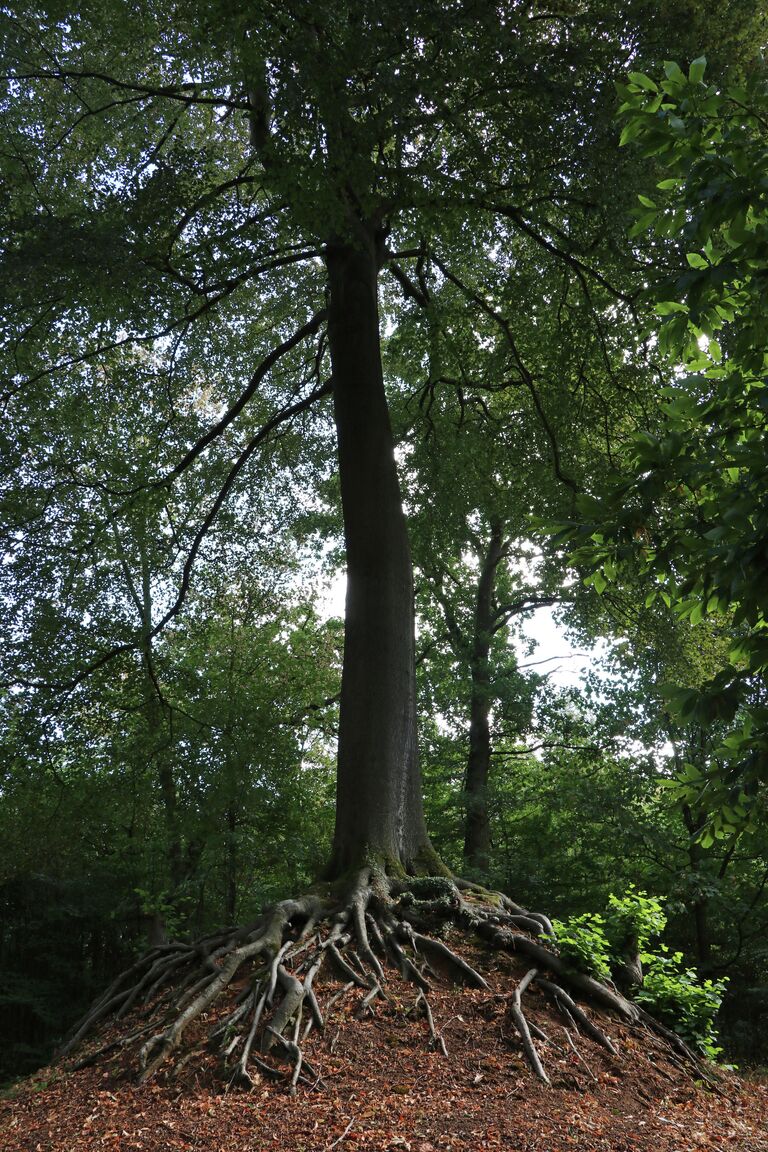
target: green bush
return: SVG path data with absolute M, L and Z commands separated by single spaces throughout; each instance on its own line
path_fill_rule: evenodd
M 598 914 L 585 914 L 575 917 L 569 917 L 566 921 L 552 920 L 557 940 L 557 947 L 562 958 L 572 967 L 603 980 L 610 979 L 610 967 L 611 955 L 609 943 L 604 930 L 605 920 Z
M 708 979 L 702 981 L 693 969 L 684 967 L 682 952 L 666 955 L 663 951 L 653 954 L 643 954 L 642 959 L 645 971 L 643 986 L 636 992 L 635 999 L 649 1008 L 653 1015 L 673 1029 L 690 1044 L 697 1047 L 709 1059 L 714 1061 L 723 1049 L 717 1043 L 717 1034 L 714 1027 L 714 1019 L 721 1004 L 727 978 L 716 981 Z
M 635 937 L 639 952 L 645 951 L 651 938 L 661 935 L 666 926 L 667 919 L 662 906 L 663 901 L 644 892 L 637 891 L 632 884 L 622 898 L 609 894 L 609 906 L 606 916 L 606 931 L 612 950 L 620 950 L 628 938 Z
M 572 967 L 603 980 L 610 980 L 612 965 L 622 962 L 625 945 L 630 938 L 636 943 L 644 973 L 643 984 L 634 995 L 636 1002 L 646 1005 L 651 1013 L 674 1030 L 691 1045 L 697 1047 L 708 1059 L 715 1060 L 722 1050 L 717 1044 L 714 1019 L 721 1004 L 726 981 L 701 980 L 693 969 L 684 967 L 682 953 L 669 954 L 663 945 L 649 951 L 649 941 L 664 930 L 666 922 L 661 900 L 631 888 L 622 897 L 610 896 L 606 915 L 584 914 L 561 921 L 553 921 L 560 956 Z

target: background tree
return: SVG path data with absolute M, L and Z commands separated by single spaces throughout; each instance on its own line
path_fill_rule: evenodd
M 765 493 L 762 444 L 765 436 L 765 346 L 763 290 L 759 271 L 765 256 L 763 189 L 765 80 L 762 70 L 755 71 L 746 86 L 722 91 L 704 81 L 704 57 L 693 62 L 686 77 L 677 64 L 668 64 L 661 83 L 643 74 L 633 75 L 626 89 L 624 141 L 636 140 L 672 174 L 658 184 L 657 201 L 644 194 L 635 232 L 653 226 L 661 244 L 680 233 L 680 244 L 668 245 L 679 260 L 650 291 L 658 314 L 658 342 L 672 364 L 680 361 L 685 372 L 665 389 L 664 424 L 658 435 L 642 434 L 625 457 L 626 470 L 590 508 L 582 507 L 584 521 L 574 534 L 586 542 L 576 553 L 595 567 L 602 586 L 620 570 L 634 566 L 650 575 L 655 586 L 648 599 L 658 596 L 694 625 L 709 615 L 731 631 L 731 652 L 706 684 L 671 684 L 670 698 L 680 719 L 714 730 L 722 721 L 727 725 L 704 765 L 689 764 L 680 778 L 679 798 L 710 814 L 702 833 L 702 844 L 732 833 L 761 813 L 765 728 Z

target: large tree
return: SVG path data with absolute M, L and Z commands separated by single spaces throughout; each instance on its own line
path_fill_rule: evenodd
M 514 271 L 516 244 L 536 249 L 543 268 L 563 267 L 569 286 L 614 320 L 630 302 L 632 272 L 620 250 L 621 221 L 602 193 L 610 178 L 619 192 L 612 147 L 612 75 L 659 34 L 641 4 L 622 13 L 600 2 L 555 9 L 521 3 L 396 3 L 382 20 L 378 4 L 332 2 L 316 12 L 301 4 L 196 2 L 180 10 L 160 0 L 138 10 L 124 3 L 31 6 L 25 15 L 2 14 L 7 58 L 4 245 L 7 368 L 6 581 L 29 579 L 30 597 L 16 602 L 10 646 L 27 693 L 78 692 L 89 672 L 134 653 L 148 661 L 151 642 L 182 610 L 200 555 L 217 548 L 212 532 L 224 510 L 248 507 L 244 495 L 279 458 L 281 438 L 302 421 L 311 441 L 313 411 L 332 393 L 348 579 L 338 753 L 336 826 L 325 886 L 298 900 L 284 901 L 244 929 L 228 931 L 196 951 L 185 943 L 147 957 L 106 995 L 84 1027 L 118 1005 L 122 1011 L 181 965 L 201 963 L 200 976 L 170 1025 L 144 1045 L 142 1059 L 150 1073 L 246 962 L 268 960 L 284 994 L 263 1041 L 296 1050 L 282 1034 L 304 998 L 318 1014 L 311 978 L 326 954 L 374 996 L 383 977 L 376 941 L 422 986 L 426 983 L 401 943 L 418 941 L 474 983 L 483 979 L 443 945 L 414 934 L 413 892 L 501 945 L 524 951 L 565 979 L 563 962 L 519 928 L 542 934 L 549 924 L 503 898 L 466 900 L 431 847 L 423 816 L 417 747 L 412 570 L 382 367 L 379 286 L 385 270 L 406 298 L 417 294 L 424 265 L 446 278 L 452 262 Z M 139 506 L 160 507 L 154 617 L 137 628 L 112 592 L 99 543 L 108 530 L 120 537 Z M 302 984 L 289 969 L 292 934 L 322 920 L 331 926 Z M 637 1014 L 625 1000 L 586 976 L 569 979 L 628 1018 Z M 242 1010 L 253 1010 L 253 1026 L 238 1067 L 243 1076 L 267 994 L 257 988 Z M 109 442 L 110 406 L 115 420 L 131 413 L 132 435 L 118 453 Z M 367 974 L 356 972 L 340 953 L 354 939 Z M 31 634 L 46 640 L 40 653 L 28 645 Z

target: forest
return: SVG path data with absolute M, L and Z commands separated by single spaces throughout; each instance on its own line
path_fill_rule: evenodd
M 76 1043 L 167 987 L 170 1015 L 143 1036 L 135 1066 L 151 1079 L 253 965 L 259 979 L 228 1019 L 247 1022 L 232 1077 L 249 1086 L 281 1045 L 301 1082 L 300 1013 L 323 1023 L 312 981 L 327 956 L 368 1005 L 388 1001 L 389 964 L 415 985 L 438 1047 L 421 953 L 476 988 L 488 987 L 476 943 L 530 957 L 514 1013 L 531 1076 L 550 1083 L 538 1027 L 527 1027 L 520 996 L 534 979 L 581 1021 L 576 992 L 629 1025 L 640 1020 L 701 1058 L 749 1068 L 766 1064 L 768 1040 L 768 695 L 768 385 L 767 16 L 750 2 L 478 0 L 364 0 L 147 3 L 50 1 L 2 8 L 0 493 L 0 1083 L 32 1074 L 75 1032 Z M 563 660 L 536 650 L 554 620 Z M 260 1052 L 252 1044 L 275 997 Z M 316 938 L 318 959 L 295 959 Z

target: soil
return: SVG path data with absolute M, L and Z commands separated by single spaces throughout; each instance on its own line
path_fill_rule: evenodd
M 525 1152 L 768 1152 L 768 1082 L 722 1070 L 711 1087 L 696 1069 L 643 1027 L 628 1026 L 604 1013 L 594 1015 L 619 1050 L 616 1058 L 559 1015 L 535 983 L 524 995 L 526 1018 L 545 1032 L 549 1041 L 536 1041 L 552 1087 L 534 1078 L 509 1012 L 511 994 L 527 968 L 517 957 L 486 953 L 470 960 L 482 967 L 492 991 L 438 984 L 429 995 L 436 1030 L 446 1043 L 447 1057 L 434 1047 L 423 1011 L 415 1007 L 417 990 L 394 976 L 387 987 L 388 1003 L 378 1000 L 360 1017 L 363 990 L 353 989 L 330 1010 L 323 1035 L 313 1031 L 303 1047 L 310 1071 L 291 1097 L 287 1078 L 275 1082 L 254 1071 L 252 1090 L 230 1087 L 220 1051 L 211 1048 L 207 1039 L 217 1017 L 229 1011 L 242 982 L 207 1020 L 197 1022 L 176 1065 L 170 1060 L 149 1083 L 136 1085 L 136 1049 L 120 1049 L 88 1067 L 50 1066 L 18 1085 L 0 1103 L 0 1151 L 5 1152 L 121 1152 L 136 1149 L 145 1152 L 260 1152 L 275 1148 L 296 1152 L 474 1152 L 480 1148 Z M 139 1017 L 106 1027 L 90 1044 L 91 1050 L 142 1025 Z M 327 980 L 316 988 L 322 1003 L 343 985 Z

